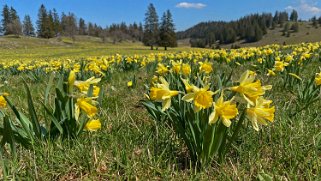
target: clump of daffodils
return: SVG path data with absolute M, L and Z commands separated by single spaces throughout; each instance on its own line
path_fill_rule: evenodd
M 224 157 L 225 149 L 228 149 L 227 143 L 231 144 L 235 138 L 244 120 L 249 120 L 252 124 L 253 129 L 259 131 L 259 125 L 266 125 L 270 122 L 274 121 L 275 106 L 272 106 L 272 100 L 268 100 L 264 99 L 265 92 L 273 87 L 269 85 L 263 86 L 260 80 L 256 80 L 256 73 L 252 71 L 245 71 L 236 84 L 222 75 L 215 80 L 212 64 L 208 62 L 199 63 L 198 70 L 191 71 L 191 75 L 187 76 L 182 72 L 183 62 L 172 62 L 171 72 L 163 76 L 153 79 L 152 85 L 149 89 L 148 99 L 143 104 L 154 119 L 161 121 L 165 117 L 173 127 L 178 136 L 182 137 L 190 152 L 191 157 L 201 166 L 208 165 L 215 156 Z M 231 88 L 223 85 L 217 85 L 217 81 L 222 83 L 222 80 L 227 81 L 228 85 L 235 84 Z M 156 72 L 159 74 L 166 65 L 161 64 Z M 162 109 L 156 108 L 160 106 L 157 102 L 162 102 Z M 230 128 L 235 124 L 232 129 Z
M 70 71 L 70 73 L 68 79 L 69 90 L 71 94 L 72 93 L 73 87 L 79 88 L 78 89 L 80 93 L 81 94 L 73 95 L 77 97 L 76 99 L 75 108 L 75 119 L 79 121 L 80 113 L 84 112 L 87 116 L 89 120 L 87 122 L 84 128 L 85 130 L 94 131 L 95 131 L 101 128 L 101 124 L 99 119 L 95 119 L 95 115 L 96 116 L 98 112 L 98 108 L 97 107 L 98 103 L 96 100 L 100 92 L 100 88 L 96 85 L 102 80 L 99 78 L 92 77 L 84 81 L 82 81 L 76 80 L 76 75 L 75 71 Z M 91 87 L 92 95 L 89 95 L 89 91 Z

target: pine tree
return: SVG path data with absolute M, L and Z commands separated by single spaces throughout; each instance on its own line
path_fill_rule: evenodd
M 9 24 L 7 25 L 7 29 L 6 34 L 10 34 L 21 35 L 22 31 L 22 28 L 19 16 L 18 15 L 16 10 L 12 7 L 10 7 L 10 13 L 9 11 L 10 16 L 9 20 L 10 20 Z
M 311 18 L 312 24 L 315 28 L 318 28 L 318 22 L 316 16 L 315 16 Z
M 6 5 L 4 5 L 2 12 L 2 16 L 1 25 L 2 23 L 1 33 L 2 31 L 5 35 L 8 34 L 7 28 L 10 22 L 10 11 L 8 6 Z
M 151 48 L 152 51 L 154 46 L 154 44 L 155 46 L 159 39 L 158 16 L 155 8 L 153 4 L 150 4 L 146 13 L 145 14 L 145 18 L 144 33 L 143 42 L 146 46 L 150 46 Z
M 47 28 L 48 34 L 50 38 L 54 37 L 56 35 L 55 32 L 54 27 L 55 29 L 54 21 L 53 12 L 50 10 L 48 13 L 47 24 Z
M 35 36 L 35 32 L 33 31 L 35 31 L 30 17 L 29 15 L 25 15 L 23 23 L 23 34 L 26 36 Z
M 56 10 L 57 9 L 53 9 L 52 13 L 53 19 L 53 27 L 54 35 L 57 36 L 61 33 L 62 29 L 61 30 L 61 25 L 59 16 Z
M 78 30 L 79 34 L 80 35 L 85 35 L 88 33 L 86 32 L 87 30 L 86 24 L 84 19 L 80 18 L 79 21 L 78 25 L 79 27 L 79 32 Z
M 162 19 L 162 21 L 160 27 L 160 38 L 159 45 L 164 47 L 165 50 L 167 50 L 167 47 L 176 47 L 177 45 L 176 35 L 175 31 L 175 27 L 173 21 L 171 12 L 168 10 L 163 14 Z
M 293 10 L 290 16 L 290 20 L 296 22 L 298 21 L 298 14 L 296 10 Z
M 66 15 L 63 13 L 61 17 L 62 17 L 61 21 L 62 29 L 63 34 L 70 37 L 74 40 L 75 40 L 75 36 L 77 33 L 77 24 L 75 15 L 72 13 L 68 13 L 68 15 Z
M 12 7 L 9 8 L 6 4 L 3 8 L 2 12 L 2 16 L 3 18 L 1 22 L 2 22 L 2 28 L 1 30 L 4 34 L 5 35 L 11 34 L 20 35 L 22 31 L 22 29 L 20 19 L 15 9 Z
M 38 13 L 37 28 L 37 36 L 43 38 L 51 38 L 50 36 L 51 32 L 50 34 L 49 22 L 48 24 L 49 20 L 47 19 L 49 19 L 47 11 L 44 5 L 42 4 L 39 9 Z

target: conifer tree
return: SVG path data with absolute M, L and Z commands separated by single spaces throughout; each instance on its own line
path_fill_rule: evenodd
M 37 28 L 37 36 L 43 38 L 52 38 L 53 34 L 51 31 L 53 30 L 51 28 L 49 16 L 46 9 L 44 5 L 42 4 L 39 9 L 38 13 Z
M 145 18 L 144 33 L 143 42 L 146 46 L 150 46 L 151 48 L 152 51 L 155 44 L 156 45 L 159 40 L 159 36 L 158 21 L 158 16 L 155 8 L 153 4 L 150 4 L 146 13 L 145 14 Z
M 10 22 L 7 26 L 7 34 L 21 35 L 22 33 L 22 28 L 19 16 L 18 15 L 16 10 L 12 7 L 10 7 Z
M 296 10 L 293 10 L 290 16 L 290 20 L 296 22 L 298 21 L 298 14 Z
M 78 25 L 79 27 L 79 32 L 78 30 L 79 34 L 80 35 L 85 35 L 88 33 L 86 32 L 87 30 L 86 24 L 84 19 L 80 18 L 79 21 Z
M 7 32 L 7 29 L 8 25 L 10 22 L 10 11 L 8 6 L 6 5 L 5 4 L 2 10 L 2 15 L 1 13 L 2 17 L 1 23 L 2 25 L 1 32 L 3 32 L 6 36 Z
M 176 35 L 175 31 L 175 27 L 173 21 L 171 12 L 168 10 L 163 14 L 162 19 L 162 21 L 160 27 L 160 38 L 159 45 L 164 47 L 165 50 L 167 50 L 167 47 L 176 47 L 177 45 Z
M 23 34 L 26 36 L 35 36 L 35 32 L 33 31 L 35 31 L 30 17 L 29 15 L 25 15 L 23 23 Z

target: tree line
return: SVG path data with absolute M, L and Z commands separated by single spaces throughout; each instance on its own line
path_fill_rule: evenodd
M 217 44 L 227 44 L 236 42 L 238 40 L 244 40 L 247 42 L 255 42 L 261 40 L 264 34 L 266 34 L 268 29 L 274 29 L 278 27 L 290 26 L 287 22 L 292 21 L 293 23 L 292 27 L 286 27 L 285 34 L 289 32 L 290 28 L 295 30 L 296 33 L 298 30 L 298 14 L 296 10 L 293 10 L 290 15 L 286 11 L 280 12 L 275 12 L 274 16 L 270 13 L 254 14 L 242 17 L 238 20 L 229 22 L 217 21 L 203 22 L 198 24 L 193 27 L 188 29 L 185 31 L 178 32 L 177 35 L 178 39 L 190 38 L 190 42 L 192 46 L 197 47 L 211 47 Z
M 142 41 L 143 37 L 143 26 L 140 22 L 139 24 L 135 23 L 127 25 L 127 24 L 123 22 L 119 24 L 113 24 L 104 28 L 100 26 L 95 23 L 89 22 L 87 24 L 83 18 L 78 19 L 74 13 L 66 13 L 62 12 L 60 16 L 55 9 L 49 10 L 42 4 L 38 11 L 38 18 L 36 22 L 36 28 L 35 28 L 29 15 L 25 15 L 23 22 L 21 22 L 16 10 L 12 7 L 5 5 L 4 6 L 1 13 L 2 18 L 0 28 L 0 32 L 4 35 L 10 35 L 8 34 L 31 36 L 42 38 L 50 38 L 64 36 L 69 36 L 74 40 L 76 35 L 86 35 L 90 36 L 99 37 L 104 41 L 110 36 L 114 43 L 124 40 Z
M 153 4 L 150 4 L 145 15 L 145 24 L 139 23 L 127 24 L 123 22 L 118 24 L 112 24 L 104 28 L 94 23 L 90 22 L 86 23 L 86 21 L 82 18 L 77 19 L 76 15 L 73 13 L 67 13 L 62 12 L 60 16 L 55 9 L 49 10 L 42 4 L 38 11 L 38 18 L 36 22 L 36 28 L 34 28 L 30 15 L 25 15 L 22 24 L 16 10 L 12 7 L 5 5 L 4 6 L 1 13 L 2 17 L 0 31 L 5 35 L 13 34 L 16 35 L 35 36 L 41 38 L 50 38 L 64 36 L 68 36 L 75 40 L 75 35 L 84 35 L 100 37 L 104 43 L 109 38 L 115 43 L 120 42 L 124 40 L 141 41 L 147 46 L 151 46 L 151 50 L 155 46 L 162 46 L 166 49 L 169 47 L 173 47 L 177 46 L 175 28 L 171 12 L 168 9 L 163 15 L 160 22 L 159 22 L 156 10 Z

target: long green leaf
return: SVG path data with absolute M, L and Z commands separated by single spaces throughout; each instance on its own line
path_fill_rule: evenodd
M 28 108 L 31 119 L 31 122 L 33 126 L 34 132 L 37 138 L 41 138 L 41 135 L 40 126 L 36 112 L 34 106 L 31 94 L 28 86 L 25 81 L 23 81 L 27 94 L 28 104 Z

